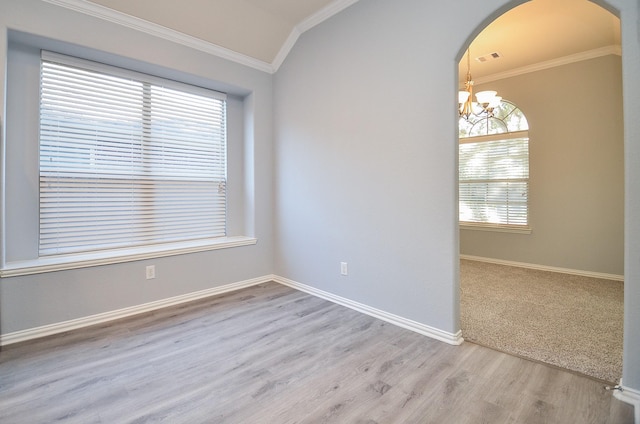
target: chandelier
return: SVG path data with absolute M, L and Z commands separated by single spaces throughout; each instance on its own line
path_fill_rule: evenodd
M 471 115 L 474 115 L 478 117 L 493 117 L 493 110 L 500 105 L 502 98 L 496 95 L 498 92 L 489 90 L 476 93 L 476 98 L 477 102 L 473 102 L 473 89 L 474 81 L 472 80 L 470 68 L 470 54 L 468 48 L 467 53 L 467 71 L 465 85 L 465 89 L 458 92 L 459 108 L 459 116 L 468 120 Z

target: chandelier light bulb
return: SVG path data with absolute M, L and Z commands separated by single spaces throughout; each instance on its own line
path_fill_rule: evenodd
M 476 93 L 476 98 L 478 102 L 479 103 L 486 107 L 487 106 L 492 103 L 492 102 L 495 98 L 497 93 L 496 91 L 492 91 L 488 90 L 490 91 L 483 91 Z
M 502 99 L 502 97 L 500 96 L 494 96 L 490 103 L 488 107 L 492 108 L 496 108 L 500 106 Z

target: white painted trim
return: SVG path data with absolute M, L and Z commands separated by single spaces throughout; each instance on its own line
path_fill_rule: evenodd
M 545 271 L 588 277 L 602 279 L 618 281 L 624 281 L 624 276 L 620 275 L 594 272 L 578 270 L 534 264 L 504 260 L 461 254 L 459 258 L 463 259 L 482 262 L 531 269 Z
M 531 234 L 532 230 L 531 227 L 516 228 L 515 226 L 511 226 L 495 224 L 483 223 L 478 223 L 466 222 L 460 221 L 459 226 L 460 230 L 476 231 L 495 232 L 499 232 L 517 234 Z
M 335 0 L 314 14 L 308 17 L 294 27 L 271 64 L 266 62 L 180 32 L 85 0 L 41 0 L 43 1 L 152 35 L 170 41 L 271 74 L 275 73 L 282 64 L 302 33 L 305 32 L 354 4 L 360 0 Z M 621 45 L 612 45 L 543 62 L 475 79 L 475 84 L 481 84 L 528 73 L 612 54 L 621 55 Z
M 335 0 L 314 14 L 308 17 L 294 27 L 285 42 L 281 47 L 272 64 L 274 74 L 281 66 L 302 33 L 307 31 L 359 1 L 360 0 Z
M 596 49 L 591 50 L 530 65 L 478 78 L 474 78 L 474 83 L 477 85 L 512 77 L 565 65 L 573 63 L 596 58 L 609 55 L 615 55 L 622 56 L 621 45 L 612 45 Z
M 285 42 L 281 47 L 272 64 L 272 67 L 275 73 L 283 63 L 290 52 L 293 48 L 301 34 L 297 27 L 294 27 Z
M 170 41 L 225 59 L 271 74 L 274 70 L 271 64 L 206 41 L 200 39 L 165 27 L 100 5 L 83 0 L 43 0 L 43 1 L 104 20 L 155 36 Z
M 303 33 L 344 10 L 357 2 L 359 0 L 335 0 L 314 14 L 305 19 L 296 26 L 301 34 Z
M 226 48 L 160 25 L 84 0 L 43 0 L 43 1 L 123 26 L 192 48 L 237 63 L 271 74 L 275 73 L 282 64 L 301 34 L 350 6 L 360 0 L 335 0 L 314 14 L 308 17 L 295 26 L 281 48 L 271 64 Z
M 11 262 L 4 264 L 0 270 L 0 278 L 12 277 L 74 269 L 120 263 L 192 253 L 251 245 L 257 244 L 257 238 L 241 236 L 216 239 L 209 239 L 150 246 L 146 246 L 142 248 L 116 249 L 109 251 L 103 251 L 95 253 L 75 254 L 45 257 L 32 260 Z
M 271 276 L 265 276 L 212 288 L 143 304 L 71 320 L 24 330 L 14 332 L 0 335 L 0 346 L 4 346 L 8 345 L 53 335 L 94 325 L 101 324 L 120 319 L 160 309 L 230 292 L 260 284 L 272 281 Z
M 216 287 L 121 309 L 61 322 L 0 335 L 0 347 L 62 333 L 133 316 L 144 313 L 242 289 L 272 281 L 349 308 L 400 327 L 452 345 L 459 345 L 464 341 L 461 331 L 453 334 L 350 300 L 276 275 L 269 275 Z
M 346 307 L 392 324 L 415 332 L 428 337 L 453 345 L 460 345 L 463 341 L 461 330 L 456 333 L 451 333 L 405 318 L 339 296 L 279 276 L 273 275 L 272 279 L 276 282 Z
M 615 390 L 613 393 L 614 397 L 626 403 L 630 404 L 634 406 L 634 418 L 635 424 L 640 424 L 640 391 L 638 390 L 632 389 L 624 386 L 621 379 L 620 384 L 621 390 Z

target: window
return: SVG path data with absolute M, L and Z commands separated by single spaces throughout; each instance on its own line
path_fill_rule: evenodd
M 40 209 L 39 256 L 44 256 L 226 237 L 226 98 L 224 94 L 105 65 L 43 51 L 41 65 L 40 135 L 39 153 Z
M 474 228 L 488 228 L 519 231 L 529 231 L 528 211 L 529 189 L 529 152 L 528 123 L 523 113 L 513 103 L 503 100 L 500 106 L 494 109 L 493 116 L 477 116 L 472 114 L 468 119 L 461 117 L 459 123 L 459 219 L 462 226 Z

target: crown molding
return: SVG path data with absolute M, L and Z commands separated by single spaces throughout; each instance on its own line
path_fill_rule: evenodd
M 183 45 L 215 56 L 271 74 L 275 73 L 284 61 L 301 34 L 357 2 L 359 0 L 335 0 L 294 27 L 271 64 L 251 57 L 226 48 L 160 25 L 84 0 L 42 0 L 42 1 L 120 25 L 157 37 Z
M 295 26 L 282 46 L 275 58 L 272 64 L 274 72 L 278 70 L 288 55 L 300 36 L 305 32 L 335 15 L 359 1 L 360 0 L 335 0 L 324 7 Z
M 272 73 L 274 72 L 272 65 L 268 63 L 186 34 L 165 27 L 100 5 L 83 0 L 42 0 L 42 1 L 59 6 L 123 26 L 160 38 L 198 50 L 263 72 Z
M 293 29 L 284 43 L 281 47 L 272 64 L 274 74 L 280 67 L 296 43 L 299 37 L 302 34 L 296 25 Z
M 530 73 L 552 68 L 578 62 L 596 58 L 609 55 L 622 55 L 621 45 L 611 45 L 566 56 L 506 71 L 474 79 L 475 84 L 481 84 Z
M 206 41 L 124 13 L 84 0 L 41 0 L 46 2 L 136 30 L 204 52 L 264 72 L 272 74 L 278 70 L 302 34 L 359 1 L 360 0 L 335 0 L 294 27 L 271 64 Z M 475 79 L 475 84 L 481 84 L 507 78 L 608 55 L 621 55 L 621 47 L 617 45 L 612 45 L 567 56 Z
M 296 27 L 300 33 L 303 33 L 326 20 L 357 2 L 359 0 L 335 0 L 317 12 L 300 22 Z

